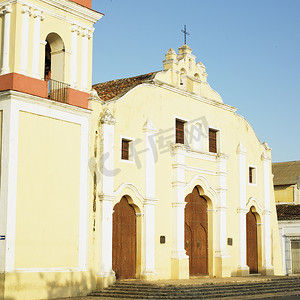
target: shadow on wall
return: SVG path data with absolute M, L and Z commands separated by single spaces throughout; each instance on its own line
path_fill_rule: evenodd
M 70 297 L 83 296 L 87 295 L 88 293 L 96 288 L 96 279 L 95 272 L 89 271 L 85 272 L 53 273 L 36 273 L 36 280 L 24 279 L 19 273 L 15 273 L 7 275 L 2 273 L 0 276 L 0 300 L 24 300 L 24 294 L 26 299 L 58 299 Z M 5 281 L 9 275 L 11 282 L 7 283 L 8 287 L 12 282 L 14 287 L 12 291 L 7 291 L 6 294 L 10 294 L 13 296 L 5 296 Z
M 3 300 L 1 299 L 8 300 L 15 300 L 15 298 L 11 297 L 5 297 L 4 299 L 5 292 L 4 294 L 5 290 L 5 281 L 6 275 L 5 273 L 1 273 L 0 276 L 0 299 Z M 19 285 L 20 281 L 20 279 L 17 273 L 16 276 L 17 274 L 16 279 L 17 285 Z
M 85 296 L 92 290 L 96 288 L 96 278 L 95 273 L 91 271 L 85 272 L 80 272 L 76 273 L 72 272 L 68 273 L 56 273 L 51 278 L 47 278 L 48 276 L 44 273 L 40 273 L 40 278 L 44 281 L 47 286 L 47 299 L 55 299 L 68 297 Z

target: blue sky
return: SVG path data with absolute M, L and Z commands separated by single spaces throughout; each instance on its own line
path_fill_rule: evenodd
M 266 141 L 272 149 L 272 158 L 274 162 L 283 161 L 300 160 L 300 82 L 300 0 L 177 0 L 93 0 L 93 9 L 106 14 L 95 26 L 93 62 L 93 84 L 114 79 L 134 76 L 163 69 L 162 63 L 165 54 L 170 47 L 176 50 L 183 45 L 183 35 L 180 30 L 186 25 L 190 35 L 187 39 L 187 43 L 193 50 L 193 54 L 206 66 L 210 85 L 222 96 L 224 103 L 237 107 L 239 113 L 249 121 L 261 141 Z

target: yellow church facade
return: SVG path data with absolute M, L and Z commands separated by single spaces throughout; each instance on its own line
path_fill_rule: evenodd
M 114 214 L 119 212 L 118 203 L 125 200 L 135 213 L 136 235 L 135 244 L 128 239 L 125 244 L 136 248 L 131 278 L 159 279 L 168 278 L 178 279 L 204 275 L 220 277 L 243 276 L 250 273 L 271 274 L 281 274 L 282 270 L 271 169 L 271 150 L 266 143 L 260 143 L 249 123 L 242 117 L 235 113 L 236 109 L 223 103 L 220 95 L 209 86 L 204 65 L 196 62 L 188 45 L 180 47 L 177 55 L 172 48 L 167 52 L 163 71 L 94 85 L 98 94 L 93 96 L 92 105 L 95 128 L 91 132 L 97 132 L 93 148 L 101 150 L 94 158 L 100 164 L 94 168 L 99 171 L 98 192 L 101 209 L 100 227 L 103 239 L 102 259 L 110 258 L 103 271 L 114 279 L 117 271 L 117 278 L 129 278 L 126 271 L 122 272 L 123 265 L 116 258 L 126 253 L 112 249 L 122 243 L 118 231 L 124 232 L 121 236 L 128 236 L 127 232 L 114 226 Z M 108 223 L 107 214 L 111 217 Z M 129 254 L 133 251 L 126 249 Z
M 166 54 L 162 71 L 92 86 L 92 52 L 93 26 L 103 15 L 92 10 L 90 0 L 29 0 L 1 0 L 0 58 L 1 178 L 0 201 L 0 299 L 49 299 L 87 294 L 92 290 L 112 284 L 116 279 L 131 278 L 146 280 L 171 279 L 185 279 L 191 276 L 206 276 L 215 277 L 246 276 L 253 273 L 282 275 L 281 258 L 271 168 L 271 151 L 266 143 L 262 144 L 247 121 L 236 113 L 235 108 L 223 103 L 221 96 L 208 85 L 205 65 L 198 63 L 187 45 L 182 46 L 177 54 L 172 48 Z

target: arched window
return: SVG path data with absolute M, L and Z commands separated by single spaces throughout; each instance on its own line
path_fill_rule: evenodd
M 195 79 L 200 80 L 200 77 L 198 73 L 195 73 L 194 76 Z
M 187 81 L 186 75 L 186 71 L 183 67 L 180 72 L 180 85 L 181 87 L 186 88 L 186 79 Z
M 64 79 L 65 57 L 65 48 L 64 43 L 62 39 L 58 34 L 54 33 L 49 33 L 46 39 L 45 54 L 45 64 L 44 79 L 46 80 L 53 79 L 62 82 L 64 82 L 65 77 Z

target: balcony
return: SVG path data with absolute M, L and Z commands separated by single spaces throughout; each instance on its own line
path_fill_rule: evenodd
M 51 79 L 48 82 L 48 98 L 55 101 L 64 103 L 68 103 L 68 93 L 70 86 L 70 85 Z
M 11 90 L 43 98 L 62 103 L 65 103 L 74 106 L 87 109 L 89 108 L 89 100 L 90 94 L 87 92 L 72 88 L 67 84 L 53 80 L 47 81 L 34 78 L 20 74 L 16 73 L 9 73 L 4 75 L 0 75 L 0 92 L 5 91 Z

